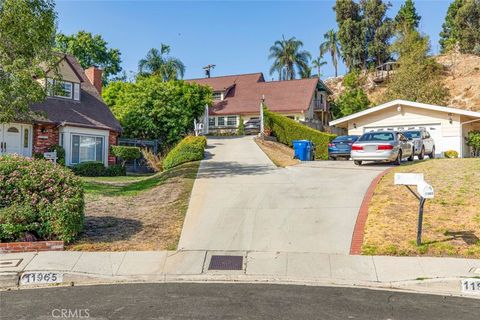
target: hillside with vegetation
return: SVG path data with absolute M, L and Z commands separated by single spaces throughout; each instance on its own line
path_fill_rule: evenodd
M 442 66 L 442 72 L 440 78 L 441 81 L 448 90 L 450 95 L 447 100 L 446 106 L 475 111 L 480 111 L 480 56 L 472 54 L 465 54 L 457 53 L 455 54 L 442 54 L 434 57 L 435 61 Z M 384 101 L 382 99 L 386 89 L 386 83 L 377 84 L 374 82 L 375 72 L 364 72 L 360 74 L 362 87 L 372 105 L 378 105 Z M 326 79 L 325 82 L 332 91 L 335 100 L 345 92 L 344 75 L 339 77 Z

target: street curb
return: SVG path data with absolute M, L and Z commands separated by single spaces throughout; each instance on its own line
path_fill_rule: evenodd
M 377 186 L 383 177 L 394 168 L 388 168 L 379 174 L 371 183 L 364 197 L 358 213 L 352 237 L 351 245 L 350 250 L 350 255 L 360 255 L 363 243 L 365 227 L 368 215 L 368 209 L 372 199 L 375 190 Z
M 64 272 L 64 283 L 52 284 L 24 285 L 20 286 L 19 283 L 20 272 L 17 273 L 3 274 L 0 278 L 0 292 L 4 290 L 18 290 L 73 286 L 103 285 L 145 283 L 193 283 L 212 284 L 216 283 L 231 284 L 237 283 L 290 285 L 336 287 L 355 288 L 361 288 L 365 289 L 394 291 L 412 293 L 462 297 L 467 298 L 480 299 L 480 295 L 471 295 L 463 294 L 459 289 L 458 281 L 462 278 L 442 278 L 419 280 L 389 281 L 385 282 L 355 281 L 338 279 L 318 278 L 306 279 L 284 276 L 262 275 L 249 275 L 217 274 L 175 275 L 163 274 L 147 275 L 125 276 L 109 276 L 93 274 L 70 272 Z
M 15 287 L 17 287 L 19 283 L 19 280 L 20 274 L 16 272 L 3 272 L 1 273 L 0 274 L 0 289 Z

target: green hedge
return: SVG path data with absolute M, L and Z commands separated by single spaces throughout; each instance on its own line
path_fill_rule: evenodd
M 163 164 L 165 169 L 169 169 L 184 163 L 193 161 L 202 160 L 204 157 L 204 150 L 206 146 L 207 142 L 206 137 L 202 136 L 188 136 L 180 141 L 167 155 L 164 160 Z
M 75 165 L 71 168 L 74 173 L 79 176 L 93 177 L 104 176 L 106 168 L 103 162 L 95 161 L 87 161 Z
M 273 134 L 277 139 L 278 141 L 291 147 L 292 147 L 292 140 L 311 140 L 316 146 L 316 150 L 315 155 L 316 159 L 328 160 L 328 143 L 334 139 L 336 135 L 325 133 L 311 128 L 295 121 L 285 116 L 272 112 L 265 108 L 264 111 L 265 128 L 271 130 Z
M 108 176 L 126 176 L 126 168 L 121 165 L 114 165 L 106 167 L 103 162 L 93 161 L 86 161 L 75 165 L 71 168 L 74 173 L 79 176 L 91 177 Z
M 0 157 L 0 242 L 25 240 L 28 234 L 33 235 L 38 239 L 49 240 L 62 240 L 66 242 L 72 241 L 83 228 L 84 214 L 84 192 L 81 180 L 68 169 L 60 165 L 44 160 L 39 160 L 12 155 Z

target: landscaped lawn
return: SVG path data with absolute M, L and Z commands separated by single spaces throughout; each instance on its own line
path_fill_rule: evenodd
M 294 153 L 293 149 L 285 145 L 278 142 L 265 140 L 257 138 L 256 137 L 255 141 L 262 150 L 270 159 L 277 167 L 284 167 L 294 165 L 299 163 L 299 160 L 292 158 L 294 157 Z
M 86 196 L 85 221 L 85 228 L 80 238 L 67 247 L 71 250 L 102 251 L 153 250 L 175 249 L 179 239 L 191 192 L 200 162 L 192 162 L 184 164 L 162 173 L 146 176 L 84 178 Z
M 410 255 L 453 256 L 475 258 L 480 258 L 480 159 L 435 159 L 402 166 L 396 168 L 383 177 L 375 191 L 369 210 L 362 253 L 369 255 Z M 427 200 L 425 205 L 423 231 L 423 243 L 420 247 L 416 247 L 416 239 L 418 211 L 418 200 L 403 186 L 394 186 L 393 181 L 395 172 L 409 172 L 424 173 L 425 179 L 435 189 L 435 198 Z

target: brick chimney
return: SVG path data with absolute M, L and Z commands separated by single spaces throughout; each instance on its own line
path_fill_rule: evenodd
M 93 66 L 85 70 L 85 73 L 91 84 L 96 88 L 97 92 L 101 95 L 102 91 L 102 76 L 103 70 L 97 67 L 97 66 Z

